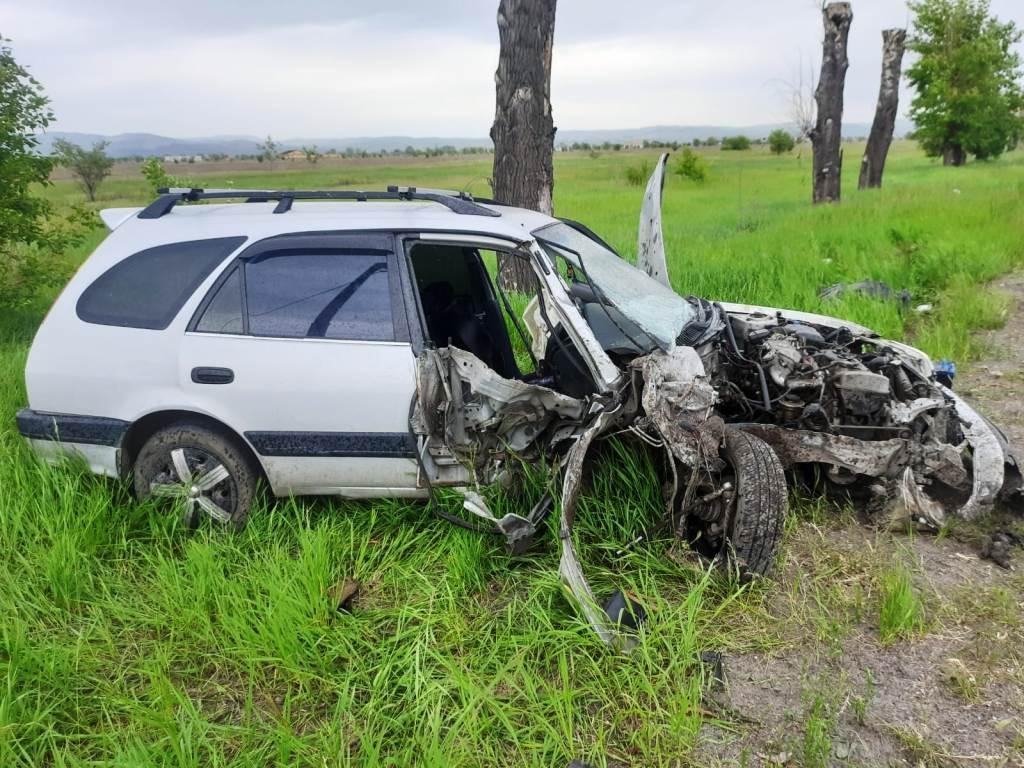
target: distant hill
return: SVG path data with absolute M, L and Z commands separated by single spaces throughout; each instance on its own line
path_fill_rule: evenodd
M 262 138 L 246 136 L 218 136 L 194 138 L 175 138 L 146 133 L 127 133 L 108 136 L 73 132 L 50 132 L 40 136 L 40 151 L 49 154 L 56 139 L 62 138 L 85 147 L 102 140 L 109 141 L 108 154 L 115 157 L 214 154 L 240 155 L 256 154 Z M 705 138 L 743 134 L 753 138 L 764 137 L 777 128 L 793 131 L 793 125 L 783 123 L 745 126 L 685 126 L 675 125 L 617 129 L 576 130 L 570 129 L 558 130 L 555 140 L 556 145 L 579 143 L 601 144 L 605 142 L 622 143 L 645 140 L 682 143 Z M 457 149 L 492 146 L 489 137 L 436 137 L 382 136 L 377 137 L 323 138 L 295 138 L 278 140 L 282 150 L 315 145 L 322 151 L 353 149 L 358 151 L 377 152 L 399 150 L 409 147 L 419 150 L 451 145 Z M 867 123 L 846 123 L 843 127 L 844 137 L 853 138 L 866 136 L 871 128 Z M 911 123 L 897 120 L 896 133 L 900 137 L 911 129 Z

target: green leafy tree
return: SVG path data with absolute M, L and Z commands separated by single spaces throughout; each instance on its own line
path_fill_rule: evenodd
M 747 136 L 741 135 L 737 136 L 727 137 L 722 140 L 721 146 L 723 150 L 740 151 L 750 150 L 751 140 Z
M 706 160 L 688 147 L 683 149 L 680 158 L 675 167 L 675 173 L 684 178 L 700 183 L 706 181 L 708 173 Z
M 788 132 L 782 129 L 776 129 L 771 132 L 768 137 L 768 142 L 771 152 L 776 155 L 781 155 L 792 151 L 795 146 L 795 138 Z
M 95 201 L 98 189 L 103 180 L 110 175 L 115 161 L 105 153 L 109 142 L 101 141 L 94 143 L 90 150 L 62 139 L 54 141 L 54 152 L 60 165 L 68 167 L 77 180 L 90 201 Z
M 909 46 L 918 56 L 907 72 L 907 77 L 916 92 L 909 113 L 917 128 L 914 135 L 929 156 L 942 156 L 946 165 L 962 165 L 970 154 L 981 160 L 995 157 L 1016 146 L 1024 131 L 1024 95 L 1021 88 L 1021 61 L 1013 46 L 1021 40 L 1021 33 L 1012 22 L 1003 23 L 991 15 L 988 0 L 913 0 L 908 4 L 914 15 L 914 29 Z
M 72 208 L 67 217 L 57 217 L 48 202 L 32 193 L 34 185 L 47 186 L 54 162 L 38 153 L 38 136 L 54 119 L 41 85 L 15 60 L 8 41 L 0 36 L 0 190 L 0 307 L 18 306 L 31 300 L 42 286 L 61 283 L 65 278 L 69 268 L 54 262 L 66 249 L 79 244 L 93 220 L 92 215 L 82 209 Z

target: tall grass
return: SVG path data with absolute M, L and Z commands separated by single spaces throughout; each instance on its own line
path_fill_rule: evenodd
M 48 467 L 35 461 L 14 431 L 12 413 L 26 402 L 22 379 L 27 343 L 52 296 L 0 321 L 0 517 L 0 765 L 9 766 L 520 765 L 564 765 L 574 758 L 602 764 L 661 765 L 688 758 L 705 715 L 700 650 L 750 644 L 731 620 L 746 597 L 665 553 L 670 543 L 662 538 L 619 552 L 656 519 L 663 504 L 651 455 L 624 442 L 602 441 L 578 516 L 576 539 L 598 595 L 620 586 L 639 596 L 653 615 L 640 648 L 624 657 L 602 647 L 566 599 L 558 582 L 556 537 L 546 535 L 528 557 L 509 558 L 499 541 L 436 521 L 420 505 L 401 502 L 289 501 L 259 506 L 243 534 L 189 533 L 157 508 L 132 502 L 124 487 L 91 477 L 79 466 Z M 934 354 L 957 357 L 976 354 L 968 330 L 1001 319 L 977 286 L 1022 262 L 1024 165 L 1020 153 L 989 165 L 946 170 L 901 147 L 893 158 L 881 193 L 854 193 L 855 163 L 848 163 L 847 198 L 839 207 L 809 207 L 809 160 L 708 151 L 709 181 L 700 187 L 670 180 L 666 189 L 666 237 L 675 288 L 712 297 L 844 313 L 897 337 L 909 331 Z M 641 190 L 623 185 L 623 169 L 650 156 L 608 154 L 557 156 L 556 204 L 560 214 L 584 220 L 631 258 Z M 446 163 L 360 165 L 202 178 L 210 186 L 295 187 L 405 183 L 486 191 L 486 160 L 458 157 Z M 867 277 L 881 279 L 937 306 L 934 315 L 921 319 L 890 303 L 855 296 L 829 306 L 816 297 L 820 285 Z M 101 206 L 141 204 L 147 196 L 142 179 L 112 177 L 101 190 Z M 331 587 L 351 578 L 361 585 L 350 611 L 337 611 Z M 885 626 L 907 626 L 899 584 L 885 592 L 896 617 Z M 63 181 L 46 192 L 60 203 L 80 195 Z M 531 494 L 546 480 L 544 466 L 526 472 Z M 528 502 L 526 493 L 497 500 L 503 509 Z

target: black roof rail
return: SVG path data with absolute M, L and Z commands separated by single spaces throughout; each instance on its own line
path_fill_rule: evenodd
M 500 213 L 480 205 L 467 193 L 432 190 L 418 190 L 414 187 L 389 186 L 386 191 L 310 190 L 258 190 L 183 188 L 162 188 L 158 190 L 159 196 L 138 214 L 139 219 L 157 219 L 169 213 L 177 203 L 222 199 L 243 199 L 247 202 L 278 202 L 273 212 L 277 214 L 288 212 L 295 200 L 351 200 L 361 202 L 383 200 L 410 201 L 429 201 L 439 203 L 456 214 L 497 217 Z

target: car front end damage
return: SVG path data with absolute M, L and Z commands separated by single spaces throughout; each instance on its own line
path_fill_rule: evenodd
M 603 641 L 622 650 L 631 646 L 643 608 L 620 591 L 600 602 L 589 587 L 572 536 L 588 456 L 598 440 L 623 434 L 659 451 L 663 459 L 664 528 L 674 531 L 702 555 L 746 577 L 768 572 L 781 536 L 789 483 L 858 501 L 871 518 L 883 524 L 938 529 L 950 513 L 972 520 L 999 502 L 1020 504 L 1020 467 L 1001 433 L 951 389 L 951 382 L 920 350 L 882 338 L 853 323 L 809 313 L 681 298 L 670 288 L 661 237 L 660 202 L 664 158 L 647 187 L 635 268 L 581 227 L 559 222 L 539 229 L 516 253 L 532 262 L 538 290 L 524 317 L 541 370 L 526 380 L 505 380 L 470 353 L 453 347 L 426 350 L 420 358 L 419 388 L 411 425 L 419 439 L 421 475 L 425 483 L 463 488 L 465 510 L 505 536 L 510 552 L 524 552 L 550 508 L 559 512 L 560 576 L 575 603 Z M 522 515 L 494 515 L 477 489 L 509 478 L 514 460 L 544 456 L 560 477 L 560 491 Z M 582 390 L 549 361 L 567 360 L 593 384 Z

